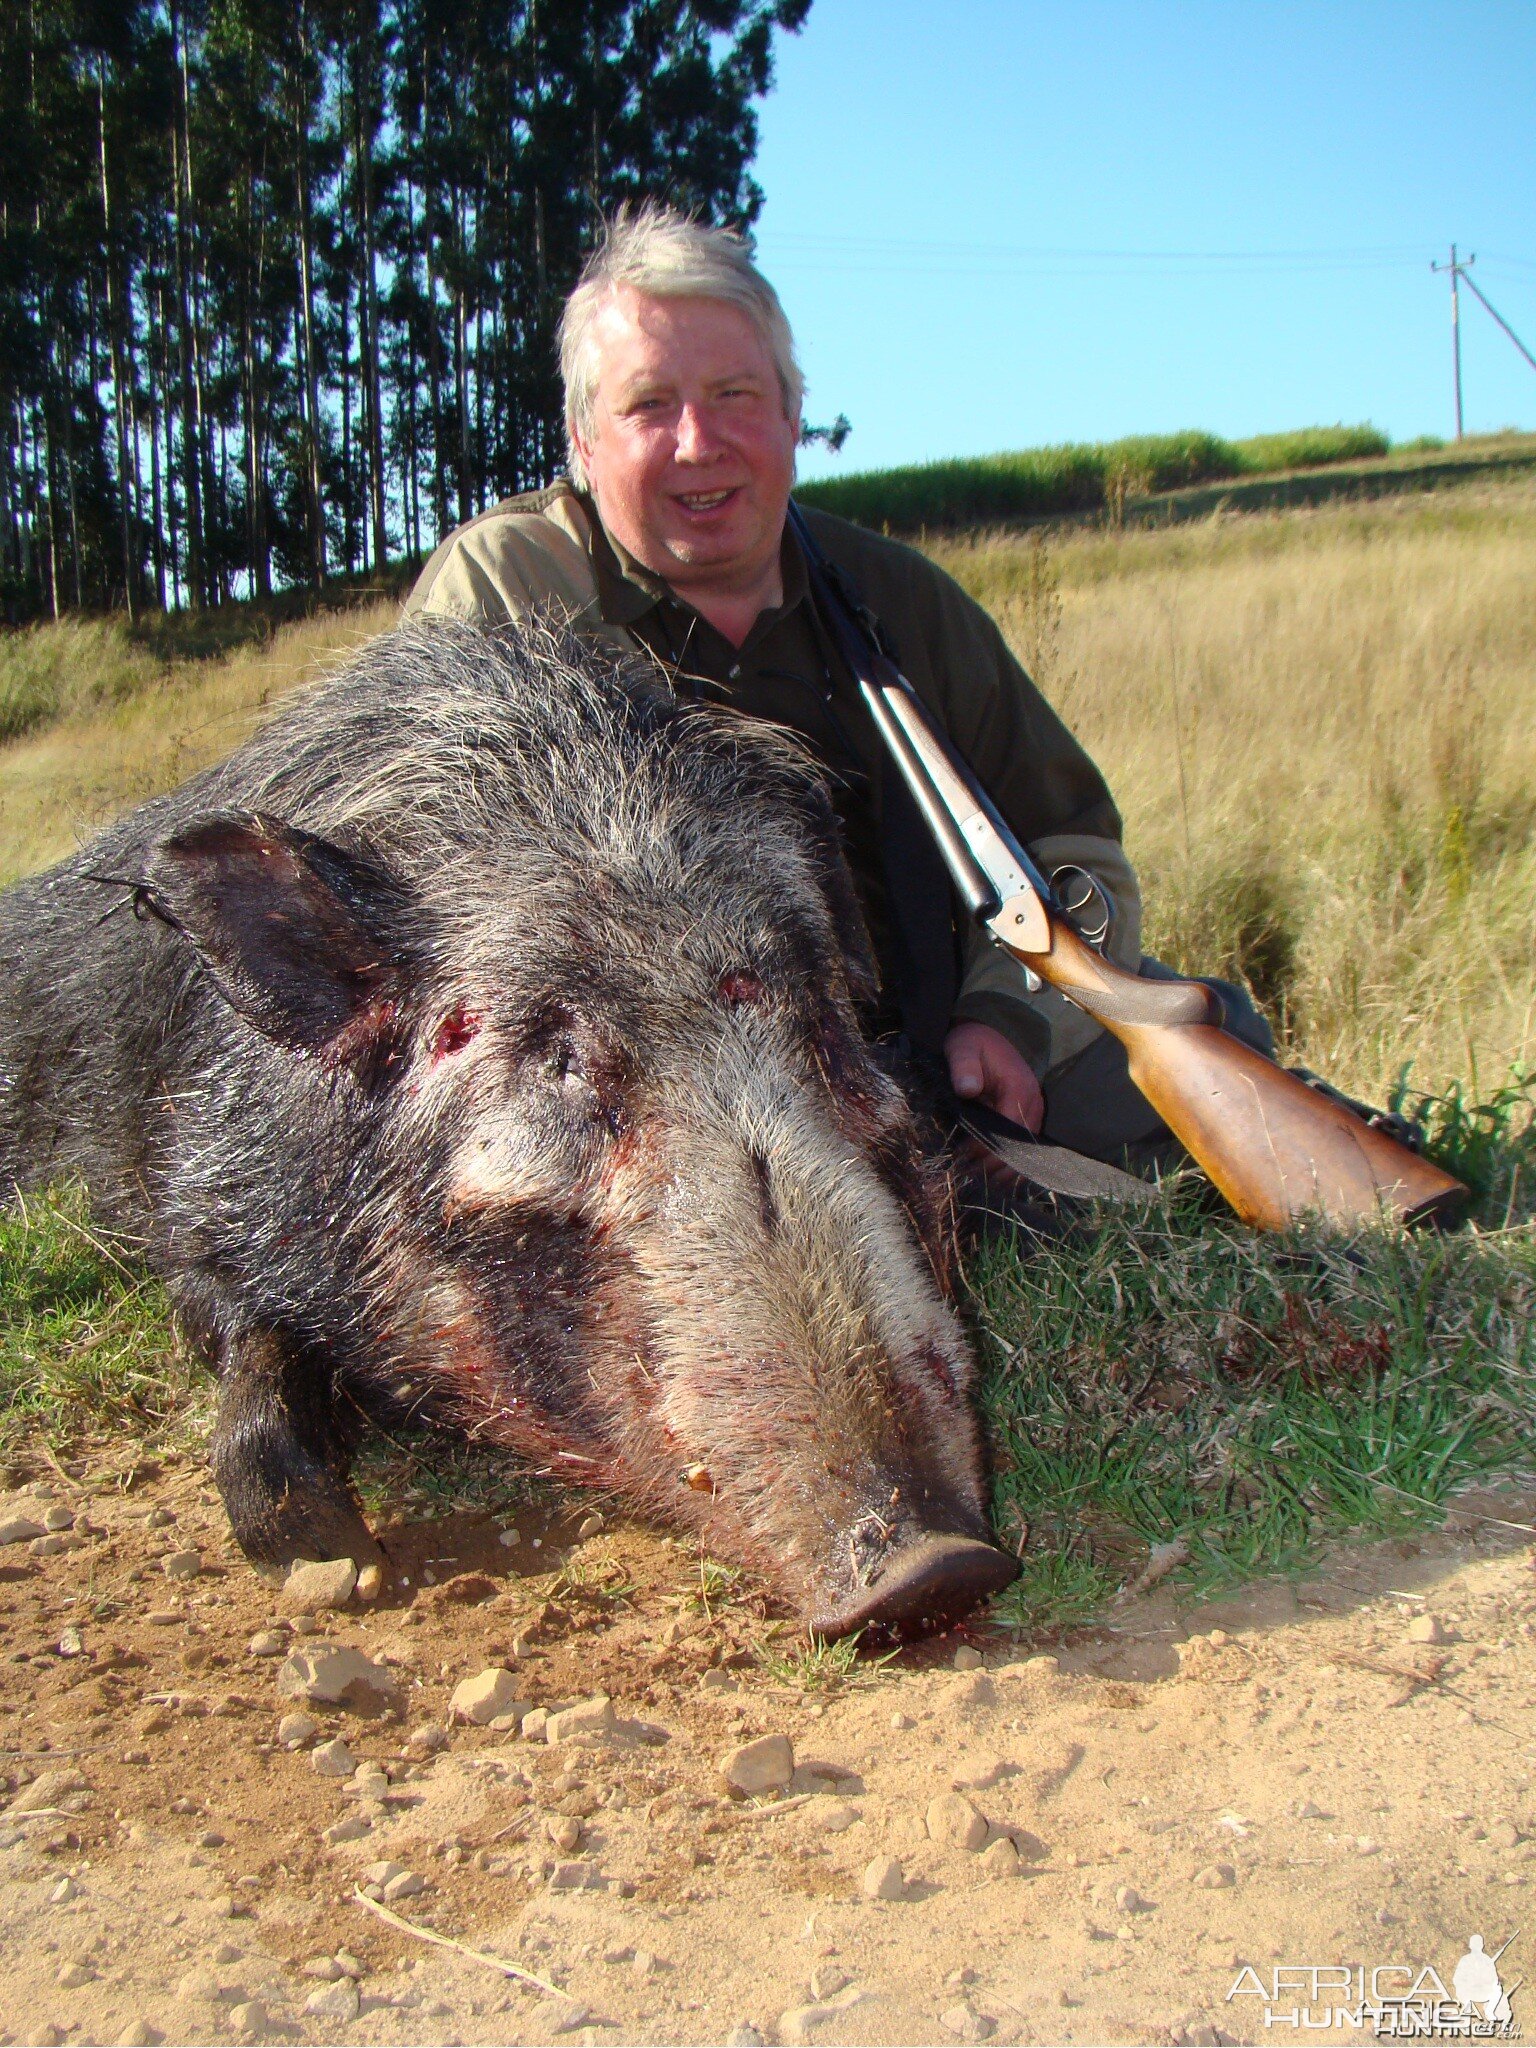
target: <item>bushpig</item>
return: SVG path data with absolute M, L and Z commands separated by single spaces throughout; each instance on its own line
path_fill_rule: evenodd
M 943 1185 L 903 1092 L 873 1058 L 858 1024 L 875 972 L 830 804 L 815 768 L 772 729 L 675 700 L 648 670 L 549 628 L 493 634 L 444 623 L 385 635 L 211 771 L 133 812 L 78 854 L 0 898 L 0 1176 L 7 1183 L 80 1175 L 103 1222 L 141 1247 L 221 1381 L 211 1462 L 237 1540 L 254 1562 L 379 1554 L 348 1477 L 363 1418 L 421 1414 L 697 1533 L 715 1554 L 759 1570 L 816 1630 L 926 1626 L 959 1614 L 1009 1581 L 1015 1565 L 987 1539 L 972 1360 L 953 1303 Z

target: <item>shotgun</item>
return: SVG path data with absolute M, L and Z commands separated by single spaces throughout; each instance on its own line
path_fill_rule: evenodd
M 1096 948 L 1107 930 L 1107 914 L 1085 933 L 1081 905 L 1069 908 L 1020 843 L 882 645 L 877 624 L 812 537 L 797 506 L 790 504 L 789 519 L 806 556 L 813 598 L 858 684 L 874 725 L 935 839 L 965 911 L 1034 978 L 1058 990 L 1117 1037 L 1126 1049 L 1131 1080 L 1242 1220 L 1263 1229 L 1286 1229 L 1309 1211 L 1342 1226 L 1386 1219 L 1409 1225 L 1450 1222 L 1470 1193 L 1454 1178 L 1223 1030 L 1221 998 L 1200 981 L 1144 979 L 1117 966 Z

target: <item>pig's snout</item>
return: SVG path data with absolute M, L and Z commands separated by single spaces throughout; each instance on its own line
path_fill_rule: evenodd
M 1020 1569 L 1014 1557 L 985 1543 L 961 1536 L 924 1536 L 894 1554 L 873 1584 L 860 1588 L 853 1599 L 832 1612 L 813 1617 L 810 1627 L 826 1638 L 842 1637 L 864 1628 L 916 1634 L 951 1624 L 1011 1583 Z

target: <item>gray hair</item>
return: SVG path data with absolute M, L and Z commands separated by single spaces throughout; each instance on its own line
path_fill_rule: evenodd
M 623 285 L 656 298 L 702 298 L 729 303 L 745 315 L 766 345 L 775 365 L 786 419 L 799 419 L 804 387 L 790 327 L 776 292 L 755 266 L 748 240 L 732 230 L 705 226 L 671 207 L 650 201 L 636 208 L 625 205 L 607 224 L 563 310 L 558 334 L 565 401 L 569 476 L 579 489 L 589 482 L 576 440 L 575 428 L 590 436 L 598 371 L 590 333 L 598 312 Z

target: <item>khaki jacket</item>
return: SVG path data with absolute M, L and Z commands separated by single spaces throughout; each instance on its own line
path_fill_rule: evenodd
M 813 615 L 800 550 L 786 533 L 784 606 L 762 618 L 740 650 L 732 649 L 657 579 L 613 545 L 585 499 L 561 483 L 493 507 L 450 534 L 429 559 L 405 603 L 406 618 L 442 615 L 481 625 L 518 621 L 541 609 L 566 615 L 578 630 L 622 650 L 657 655 L 674 677 L 735 708 L 795 726 L 824 757 L 829 735 L 816 728 L 812 693 L 825 694 L 839 733 L 873 756 L 879 748 L 849 678 L 836 676 Z M 855 585 L 892 637 L 904 670 L 1043 870 L 1079 864 L 1103 882 L 1117 908 L 1109 953 L 1134 972 L 1141 959 L 1141 908 L 1136 877 L 1120 843 L 1120 821 L 1100 775 L 1013 657 L 991 619 L 947 576 L 918 552 L 823 513 L 807 511 L 818 542 Z M 1043 1076 L 1078 1054 L 1101 1029 L 1052 990 L 1029 994 L 1020 966 L 976 930 L 967 930 L 955 1018 L 986 1022 L 1005 1032 Z M 850 856 L 867 902 L 873 876 L 851 842 Z

